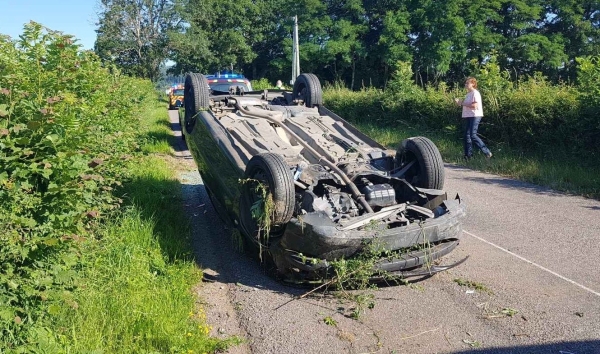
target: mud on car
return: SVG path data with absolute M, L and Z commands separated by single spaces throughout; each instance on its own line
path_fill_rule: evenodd
M 219 215 L 271 260 L 277 273 L 285 280 L 296 282 L 322 281 L 333 276 L 332 261 L 356 257 L 372 244 L 385 250 L 373 265 L 372 279 L 393 276 L 402 278 L 432 274 L 460 264 L 439 265 L 440 258 L 453 250 L 459 243 L 462 231 L 461 220 L 465 214 L 465 207 L 458 196 L 449 199 L 444 190 L 444 167 L 440 153 L 432 141 L 424 137 L 414 137 L 403 140 L 396 150 L 389 150 L 364 134 L 323 105 L 322 89 L 318 78 L 312 74 L 303 74 L 297 77 L 292 91 L 278 90 L 222 92 L 210 90 L 207 78 L 202 74 L 191 73 L 186 76 L 184 107 L 180 112 L 180 120 L 186 142 L 195 160 L 209 196 Z

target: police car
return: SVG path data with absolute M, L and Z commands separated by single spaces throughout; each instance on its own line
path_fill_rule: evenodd
M 213 75 L 205 75 L 206 78 L 211 91 L 225 92 L 229 92 L 232 90 L 247 92 L 252 91 L 252 87 L 250 82 L 244 75 L 237 73 L 230 72 L 226 73 L 221 73 L 219 72 Z

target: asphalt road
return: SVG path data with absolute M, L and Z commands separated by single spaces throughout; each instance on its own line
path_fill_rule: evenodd
M 494 175 L 481 173 L 455 165 L 446 165 L 446 189 L 452 195 L 458 193 L 468 206 L 461 245 L 443 260 L 449 263 L 469 256 L 468 260 L 456 268 L 410 285 L 388 287 L 373 291 L 375 307 L 367 310 L 357 321 L 348 316 L 354 304 L 321 294 L 296 300 L 307 290 L 288 287 L 266 276 L 259 262 L 237 251 L 235 239 L 218 218 L 208 199 L 200 178 L 183 146 L 179 145 L 181 165 L 181 179 L 186 201 L 186 209 L 192 220 L 195 252 L 209 282 L 199 285 L 199 294 L 207 309 L 208 318 L 215 336 L 239 335 L 247 339 L 246 344 L 230 349 L 231 353 L 559 353 L 565 354 L 600 353 L 600 269 L 597 265 L 600 255 L 600 202 L 554 192 L 548 189 Z M 458 281 L 475 283 L 481 290 L 459 285 Z M 324 318 L 331 318 L 336 325 L 325 324 Z M 170 112 L 172 121 L 176 122 L 175 112 Z M 173 124 L 174 132 L 178 135 L 178 124 Z

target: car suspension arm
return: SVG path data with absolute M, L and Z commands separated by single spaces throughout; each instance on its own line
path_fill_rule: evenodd
M 257 116 L 277 125 L 283 129 L 310 153 L 322 163 L 337 173 L 351 190 L 352 194 L 365 210 L 369 213 L 373 213 L 373 210 L 356 186 L 342 170 L 333 163 L 322 156 L 314 149 L 310 145 L 304 141 L 288 127 L 281 122 L 269 115 L 256 112 L 252 112 L 244 108 L 236 101 L 235 105 L 242 113 L 253 116 Z

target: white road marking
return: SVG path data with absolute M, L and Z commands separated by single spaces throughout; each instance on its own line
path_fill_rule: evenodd
M 463 232 L 483 242 L 492 246 L 513 256 L 540 269 L 549 273 L 559 278 L 579 287 L 582 289 L 587 291 L 595 295 L 600 297 L 600 293 L 593 290 L 570 279 L 557 273 L 538 264 L 525 258 L 506 249 L 502 247 L 484 239 L 471 233 L 467 231 L 463 230 Z

